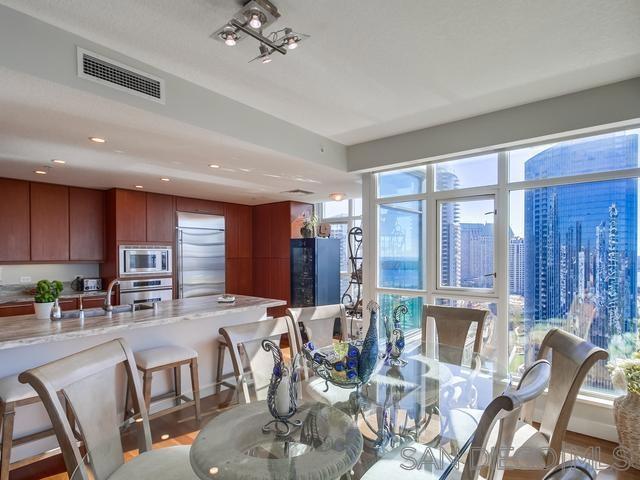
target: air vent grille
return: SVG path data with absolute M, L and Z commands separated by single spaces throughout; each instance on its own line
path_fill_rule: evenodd
M 130 93 L 164 103 L 163 81 L 145 73 L 85 50 L 78 48 L 78 64 L 79 76 L 87 79 L 96 81 Z
M 295 189 L 287 191 L 280 192 L 284 194 L 303 195 L 312 195 L 314 192 L 304 190 L 300 189 Z

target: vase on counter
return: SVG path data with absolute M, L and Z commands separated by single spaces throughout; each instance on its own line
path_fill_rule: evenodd
M 46 302 L 42 303 L 34 302 L 35 315 L 37 319 L 42 320 L 46 320 L 50 318 L 51 311 L 53 306 L 54 306 L 54 302 Z
M 313 238 L 314 236 L 314 232 L 312 227 L 307 225 L 308 226 L 305 226 L 301 227 L 300 232 L 303 238 Z
M 633 468 L 640 469 L 640 393 L 629 392 L 624 396 L 619 397 L 614 400 L 614 416 L 621 446 L 624 451 L 625 458 Z

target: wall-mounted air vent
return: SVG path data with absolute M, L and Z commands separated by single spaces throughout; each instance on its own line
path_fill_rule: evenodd
M 286 194 L 299 195 L 301 196 L 306 195 L 312 195 L 314 192 L 304 190 L 300 189 L 292 189 L 294 190 L 284 191 L 280 193 Z
M 159 78 L 84 49 L 77 47 L 78 67 L 78 77 L 97 82 L 104 85 L 158 102 L 164 103 L 165 99 L 164 90 L 164 81 Z

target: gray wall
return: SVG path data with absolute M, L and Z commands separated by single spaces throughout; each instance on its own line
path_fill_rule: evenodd
M 502 148 L 533 139 L 545 140 L 561 134 L 621 122 L 640 121 L 640 77 L 621 82 L 578 92 L 432 127 L 351 146 L 347 148 L 348 170 L 353 172 L 379 169 L 387 166 L 425 159 L 436 159 L 454 155 L 472 154 L 491 148 Z

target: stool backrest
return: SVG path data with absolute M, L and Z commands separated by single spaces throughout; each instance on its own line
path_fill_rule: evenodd
M 545 407 L 539 431 L 549 440 L 550 451 L 547 460 L 558 462 L 566 429 L 579 391 L 588 372 L 598 360 L 607 360 L 609 354 L 604 350 L 576 336 L 555 327 L 547 333 L 541 344 L 537 359 L 547 359 L 551 361 L 552 369 L 548 392 L 545 401 Z M 535 402 L 531 402 L 523 410 L 522 415 L 523 419 L 531 424 Z
M 547 360 L 539 360 L 531 365 L 524 373 L 516 389 L 507 391 L 493 400 L 484 411 L 479 421 L 467 456 L 462 474 L 461 480 L 477 480 L 483 467 L 488 467 L 488 473 L 487 480 L 499 480 L 504 475 L 504 467 L 498 463 L 509 453 L 516 430 L 519 416 L 523 405 L 537 398 L 543 393 L 549 382 L 551 371 L 551 366 Z M 496 443 L 489 445 L 490 440 Z
M 218 332 L 223 335 L 228 345 L 236 379 L 241 386 L 245 403 L 251 403 L 248 380 L 245 370 L 245 363 L 248 363 L 249 372 L 251 376 L 253 389 L 257 400 L 266 400 L 273 367 L 273 360 L 272 353 L 265 351 L 262 347 L 262 340 L 267 339 L 273 340 L 277 345 L 282 334 L 288 334 L 290 347 L 291 359 L 295 358 L 298 351 L 295 336 L 295 330 L 288 315 L 278 318 L 262 320 L 257 322 L 221 327 Z
M 69 476 L 78 479 L 105 480 L 124 463 L 124 455 L 120 437 L 120 430 L 124 400 L 124 390 L 121 384 L 123 366 L 133 401 L 134 413 L 143 421 L 135 423 L 138 427 L 138 447 L 142 453 L 151 449 L 152 443 L 147 413 L 142 397 L 139 377 L 132 352 L 123 339 L 116 339 L 24 372 L 18 378 L 23 383 L 29 383 L 39 395 L 52 422 L 64 459 Z M 80 453 L 73 431 L 58 394 L 62 395 L 72 410 L 86 448 L 90 455 L 90 465 L 86 465 Z
M 473 345 L 473 353 L 481 354 L 484 323 L 489 312 L 484 310 L 456 307 L 425 305 L 423 309 L 422 322 L 422 335 L 423 349 L 426 348 L 426 344 L 430 339 L 427 327 L 429 317 L 434 319 L 438 342 L 438 351 L 440 360 L 448 363 L 460 365 L 462 362 L 465 345 L 471 327 L 476 324 L 476 330 Z
M 298 349 L 301 350 L 303 343 L 300 328 L 300 323 L 304 326 L 309 341 L 313 342 L 316 347 L 324 347 L 332 344 L 333 339 L 334 327 L 337 318 L 340 323 L 340 331 L 341 339 L 345 340 L 347 331 L 346 316 L 346 311 L 344 305 L 340 304 L 287 309 L 287 313 L 291 318 L 296 329 L 296 336 L 298 344 Z

